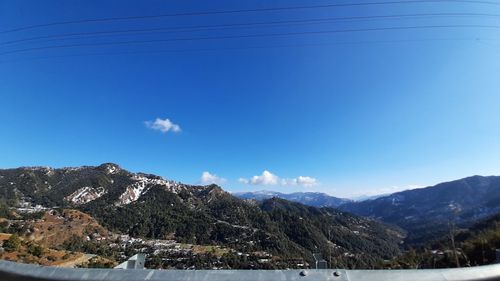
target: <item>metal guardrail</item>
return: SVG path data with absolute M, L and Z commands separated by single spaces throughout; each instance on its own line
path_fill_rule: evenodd
M 450 269 L 400 270 L 337 270 L 333 269 L 289 270 L 172 270 L 132 269 L 74 269 L 23 264 L 0 260 L 0 281 L 130 281 L 140 281 L 144 280 L 157 281 L 276 281 L 292 280 L 297 281 L 387 281 L 467 281 L 478 280 L 487 281 L 500 280 L 500 264 L 475 267 Z

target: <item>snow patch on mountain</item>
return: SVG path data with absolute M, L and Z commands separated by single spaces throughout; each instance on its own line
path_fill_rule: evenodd
M 152 187 L 159 186 L 170 192 L 177 193 L 182 189 L 185 189 L 185 186 L 181 184 L 174 181 L 166 180 L 162 178 L 158 177 L 149 177 L 145 175 L 140 174 L 136 174 L 131 177 L 136 182 L 126 187 L 125 192 L 121 194 L 118 200 L 119 201 L 114 204 L 118 206 L 129 204 L 136 201 Z
M 106 190 L 102 187 L 98 187 L 96 188 L 87 186 L 79 189 L 64 198 L 65 200 L 74 204 L 79 205 L 85 204 L 98 198 L 106 194 Z
M 118 172 L 118 168 L 117 168 L 114 166 L 108 166 L 106 172 L 108 174 L 116 174 Z
M 107 175 L 112 175 L 117 174 L 122 170 L 120 166 L 116 164 L 112 163 L 106 163 L 101 165 L 100 164 L 99 168 L 104 171 Z

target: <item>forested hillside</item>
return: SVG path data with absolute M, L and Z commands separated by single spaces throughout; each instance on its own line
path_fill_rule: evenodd
M 494 263 L 496 259 L 495 250 L 500 248 L 500 215 L 498 214 L 478 222 L 465 229 L 456 229 L 440 239 L 406 251 L 399 257 L 389 262 L 386 266 L 390 268 L 438 268 L 461 267 L 484 265 Z
M 368 268 L 378 266 L 381 260 L 393 257 L 399 253 L 399 244 L 405 234 L 399 228 L 337 210 L 326 208 L 321 209 L 279 199 L 271 199 L 260 202 L 236 198 L 215 185 L 203 186 L 187 185 L 152 175 L 129 172 L 114 164 L 104 164 L 97 167 L 89 167 L 54 169 L 50 168 L 24 168 L 0 170 L 0 187 L 2 199 L 10 206 L 19 209 L 39 204 L 41 208 L 74 208 L 89 214 L 110 231 L 144 239 L 162 239 L 198 245 L 216 245 L 242 254 L 235 259 L 242 259 L 248 252 L 264 256 L 261 262 L 280 267 L 287 267 L 312 262 L 312 253 L 321 253 L 330 260 L 332 264 L 344 267 L 361 267 Z
M 500 212 L 500 177 L 496 176 L 483 177 L 478 175 L 454 181 L 442 183 L 430 187 L 399 192 L 372 200 L 368 200 L 360 202 L 354 202 L 343 204 L 340 209 L 363 216 L 378 219 L 399 226 L 408 231 L 408 237 L 405 241 L 409 244 L 424 244 L 431 240 L 438 239 L 446 235 L 450 229 L 449 224 L 467 227 L 481 219 Z

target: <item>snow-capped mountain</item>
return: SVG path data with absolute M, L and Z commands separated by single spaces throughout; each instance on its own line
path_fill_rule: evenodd
M 183 191 L 190 192 L 199 191 L 203 186 L 194 187 L 170 180 L 167 180 L 155 175 L 140 173 L 131 173 L 112 163 L 106 163 L 96 167 L 89 166 L 54 169 L 46 167 L 24 167 L 13 169 L 0 170 L 0 186 L 4 185 L 9 188 L 2 188 L 2 198 L 24 201 L 35 201 L 42 204 L 62 206 L 70 204 L 77 205 L 85 205 L 95 201 L 103 200 L 107 202 L 112 201 L 114 205 L 119 206 L 126 205 L 138 200 L 142 196 L 152 189 L 162 189 L 174 193 Z

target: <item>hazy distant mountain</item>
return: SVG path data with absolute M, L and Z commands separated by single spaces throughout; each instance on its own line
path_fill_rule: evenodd
M 278 198 L 285 199 L 290 201 L 297 202 L 310 206 L 319 207 L 332 207 L 334 208 L 346 203 L 353 201 L 349 199 L 341 198 L 334 197 L 324 193 L 314 192 L 301 192 L 291 193 L 287 194 L 273 191 L 268 191 L 264 190 L 262 191 L 248 192 L 234 193 L 233 195 L 243 199 L 254 199 L 260 201 L 265 200 L 263 199 Z
M 390 193 L 384 193 L 386 194 L 368 195 L 357 195 L 359 196 L 350 197 L 351 201 L 358 202 L 367 200 L 371 200 L 382 197 L 390 195 Z
M 408 242 L 423 242 L 433 238 L 441 236 L 448 231 L 448 222 L 454 222 L 460 225 L 466 225 L 492 214 L 500 212 L 500 177 L 496 176 L 485 177 L 481 176 L 474 176 L 466 178 L 438 184 L 430 187 L 399 192 L 372 200 L 357 202 L 352 202 L 341 205 L 340 209 L 360 215 L 379 219 L 383 221 L 395 224 L 409 231 Z
M 187 185 L 148 174 L 128 172 L 117 165 L 108 163 L 95 167 L 86 167 L 56 169 L 45 167 L 30 167 L 0 170 L 0 201 L 12 206 L 25 202 L 51 207 L 75 208 L 91 215 L 110 231 L 126 233 L 136 237 L 174 239 L 180 242 L 207 245 L 222 245 L 241 252 L 252 252 L 265 251 L 284 260 L 302 260 L 311 261 L 313 252 L 321 252 L 325 255 L 330 254 L 340 266 L 354 265 L 368 267 L 376 265 L 381 258 L 390 258 L 399 253 L 398 245 L 405 235 L 399 228 L 330 208 L 316 208 L 276 198 L 259 202 L 239 199 L 224 191 L 216 185 L 202 186 Z

